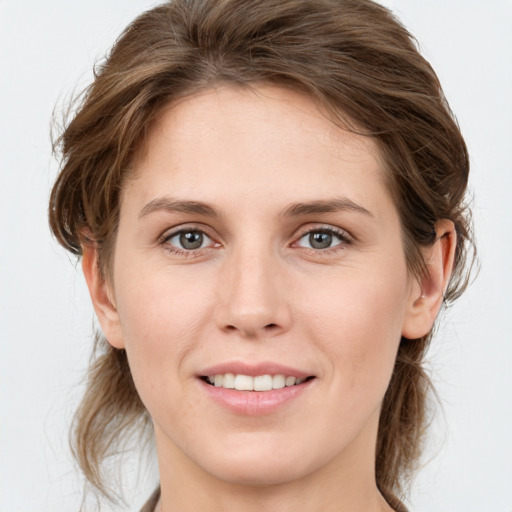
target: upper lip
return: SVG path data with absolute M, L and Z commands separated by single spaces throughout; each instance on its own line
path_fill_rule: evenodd
M 292 376 L 298 378 L 306 378 L 314 375 L 310 372 L 304 371 L 274 362 L 269 362 L 249 363 L 241 361 L 232 361 L 218 364 L 203 369 L 198 375 L 202 377 L 231 373 L 237 375 L 259 376 L 262 375 L 277 375 Z

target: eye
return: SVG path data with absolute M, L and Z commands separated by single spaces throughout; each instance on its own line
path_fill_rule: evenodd
M 211 245 L 213 241 L 203 231 L 188 229 L 175 232 L 166 237 L 164 241 L 168 244 L 179 250 L 190 251 L 204 248 Z
M 318 229 L 312 230 L 304 234 L 296 243 L 297 246 L 317 250 L 325 250 L 334 248 L 344 243 L 349 243 L 350 241 L 347 235 L 332 229 L 321 228 L 323 229 Z

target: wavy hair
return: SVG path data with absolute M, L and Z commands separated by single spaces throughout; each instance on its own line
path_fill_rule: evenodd
M 389 186 L 400 215 L 406 257 L 410 271 L 418 275 L 425 271 L 420 249 L 434 242 L 436 221 L 449 218 L 455 225 L 457 242 L 453 274 L 445 295 L 445 304 L 457 298 L 467 286 L 473 246 L 469 211 L 465 202 L 469 166 L 466 146 L 433 69 L 419 53 L 415 40 L 389 10 L 369 0 L 172 0 L 141 15 L 123 32 L 104 61 L 96 68 L 94 81 L 79 98 L 76 109 L 55 145 L 61 154 L 61 170 L 51 193 L 49 215 L 51 228 L 59 243 L 79 257 L 84 246 L 93 242 L 98 248 L 100 272 L 108 279 L 119 216 L 119 196 L 133 160 L 145 138 L 148 129 L 165 105 L 198 91 L 224 83 L 246 85 L 257 83 L 274 83 L 299 91 L 314 99 L 325 114 L 344 127 L 372 137 L 379 146 L 387 170 Z M 73 451 L 87 479 L 105 495 L 109 488 L 102 475 L 101 464 L 130 431 L 148 423 L 148 415 L 134 386 L 125 351 L 113 348 L 100 336 L 90 368 L 87 389 L 76 415 L 72 436 Z M 427 397 L 431 384 L 422 364 L 431 334 L 417 340 L 402 339 L 389 387 L 382 405 L 376 451 L 375 468 L 378 488 L 390 503 L 401 493 L 419 458 L 426 421 Z

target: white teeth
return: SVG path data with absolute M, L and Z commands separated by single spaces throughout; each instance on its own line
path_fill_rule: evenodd
M 296 381 L 296 378 L 292 376 L 288 376 L 290 377 L 286 377 L 285 381 L 285 385 L 288 387 L 295 385 Z
M 272 376 L 270 375 L 262 375 L 264 376 L 260 376 L 254 377 L 254 390 L 257 391 L 268 391 L 272 389 Z
M 224 375 L 223 382 L 223 387 L 228 389 L 232 389 L 235 388 L 235 375 L 231 373 L 229 373 Z
M 280 389 L 284 387 L 285 387 L 285 376 L 283 375 L 274 375 L 272 378 L 272 388 L 275 389 Z
M 228 374 L 223 374 L 211 375 L 207 377 L 207 381 L 211 384 L 217 387 L 222 387 L 226 389 L 235 389 L 241 391 L 269 391 L 273 389 L 280 389 L 300 384 L 307 379 L 301 378 L 297 378 L 293 376 L 286 376 L 281 374 L 273 375 L 268 374 L 254 377 L 241 374 L 226 373 Z
M 238 390 L 244 390 L 251 391 L 254 389 L 253 384 L 253 378 L 249 376 L 243 375 L 236 375 L 235 380 L 235 389 Z

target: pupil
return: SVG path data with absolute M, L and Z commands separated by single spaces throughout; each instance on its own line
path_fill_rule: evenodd
M 180 234 L 180 243 L 184 249 L 190 250 L 200 248 L 203 242 L 203 237 L 202 233 L 198 232 L 186 232 Z
M 328 233 L 321 233 L 318 232 L 309 234 L 309 239 L 311 247 L 317 249 L 325 249 L 330 247 L 332 242 L 332 235 Z

